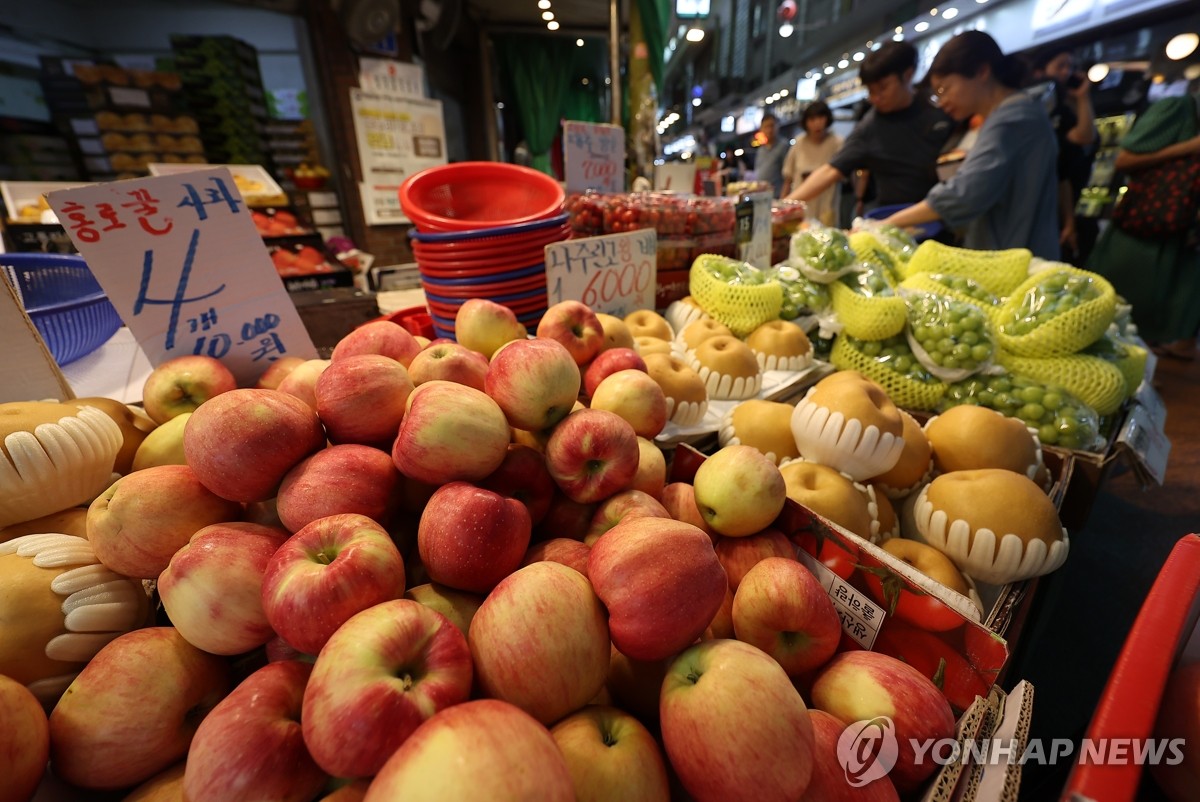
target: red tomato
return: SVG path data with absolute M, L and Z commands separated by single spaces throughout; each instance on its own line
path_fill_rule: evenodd
M 858 547 L 848 541 L 842 541 L 831 536 L 820 536 L 811 530 L 804 530 L 791 536 L 792 542 L 807 553 L 813 555 L 820 562 L 842 579 L 849 579 L 854 572 L 859 558 Z
M 973 703 L 976 695 L 986 698 L 991 686 L 975 669 L 964 656 L 935 634 L 893 618 L 884 622 L 875 640 L 874 650 L 906 662 L 938 685 L 951 704 L 960 711 L 965 710 Z
M 901 577 L 883 566 L 878 560 L 864 553 L 861 557 L 862 572 L 867 589 L 874 600 L 884 606 L 890 616 L 917 626 L 925 630 L 937 632 L 956 629 L 964 624 L 965 620 L 960 614 L 940 600 L 914 587 L 910 588 Z

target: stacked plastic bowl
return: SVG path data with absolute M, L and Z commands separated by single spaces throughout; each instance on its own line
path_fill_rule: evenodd
M 465 162 L 427 169 L 408 178 L 400 189 L 400 205 L 415 227 L 409 234 L 436 336 L 453 338 L 457 309 L 470 298 L 486 298 L 512 309 L 520 321 L 532 329 L 548 307 L 543 247 L 570 238 L 568 215 L 563 212 L 564 192 L 556 180 L 540 172 L 515 165 L 489 162 Z

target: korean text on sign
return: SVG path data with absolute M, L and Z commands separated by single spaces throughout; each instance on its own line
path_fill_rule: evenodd
M 653 229 L 577 239 L 546 245 L 545 252 L 548 298 L 551 304 L 567 300 L 578 300 L 596 311 L 622 317 L 636 309 L 654 309 L 656 274 L 657 235 Z

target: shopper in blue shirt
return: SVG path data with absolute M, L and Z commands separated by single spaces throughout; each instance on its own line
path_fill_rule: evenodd
M 772 188 L 772 196 L 776 198 L 780 196 L 784 184 L 783 167 L 790 145 L 778 137 L 778 120 L 773 114 L 765 113 L 759 129 L 765 141 L 755 149 L 755 174 L 756 180 L 768 183 Z
M 1038 257 L 1057 260 L 1060 254 L 1057 214 L 1057 141 L 1044 107 L 1017 89 L 1021 84 L 1021 64 L 1014 58 L 1004 55 L 992 37 L 980 31 L 969 31 L 952 38 L 937 54 L 928 73 L 940 107 L 957 122 L 979 115 L 984 120 L 974 144 L 955 176 L 931 189 L 923 201 L 891 216 L 887 222 L 903 227 L 940 220 L 961 233 L 964 247 L 982 250 L 1028 248 Z

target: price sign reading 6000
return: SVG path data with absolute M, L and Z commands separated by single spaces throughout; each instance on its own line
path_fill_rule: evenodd
M 579 300 L 596 311 L 621 317 L 639 308 L 655 308 L 657 232 L 651 229 L 572 240 L 545 246 L 548 301 L 552 304 L 567 300 Z

